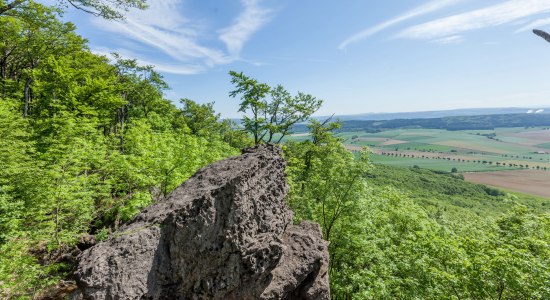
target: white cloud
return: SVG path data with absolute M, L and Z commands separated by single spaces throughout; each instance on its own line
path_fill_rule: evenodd
M 432 42 L 440 44 L 445 44 L 443 45 L 450 44 L 459 44 L 463 42 L 465 40 L 463 36 L 457 35 L 453 35 L 455 36 L 451 36 L 443 38 L 433 40 Z
M 139 63 L 143 65 L 150 65 L 154 66 L 155 70 L 159 72 L 169 73 L 173 74 L 182 75 L 189 75 L 201 73 L 207 70 L 204 66 L 197 65 L 173 64 L 168 64 L 154 63 L 146 61 L 140 60 Z
M 245 42 L 269 20 L 272 13 L 272 11 L 259 6 L 259 0 L 241 0 L 242 3 L 245 9 L 235 20 L 231 26 L 220 30 L 219 39 L 225 43 L 228 51 L 231 56 L 238 57 L 239 54 Z
M 549 25 L 550 23 L 550 18 L 546 18 L 542 19 L 539 19 L 532 22 L 520 28 L 513 33 L 519 33 L 532 30 L 533 29 L 547 25 Z
M 188 75 L 197 74 L 206 71 L 206 67 L 200 65 L 177 63 L 171 63 L 155 62 L 145 59 L 141 57 L 137 54 L 132 51 L 122 48 L 115 49 L 111 49 L 104 47 L 98 47 L 96 48 L 91 48 L 91 51 L 96 54 L 106 56 L 109 60 L 114 61 L 114 56 L 111 54 L 114 52 L 120 55 L 125 58 L 135 59 L 139 65 L 146 66 L 153 66 L 156 71 L 174 74 L 184 75 Z
M 484 8 L 439 19 L 418 25 L 410 27 L 398 34 L 398 37 L 417 39 L 427 39 L 429 40 L 442 37 L 456 35 L 462 32 L 497 26 L 513 22 L 523 18 L 550 11 L 550 0 L 508 0 L 508 1 L 495 5 Z
M 211 30 L 183 13 L 184 5 L 183 0 L 150 0 L 148 9 L 143 11 L 133 10 L 126 14 L 126 20 L 122 22 L 107 21 L 100 18 L 93 18 L 93 24 L 102 30 L 114 33 L 121 39 L 121 45 L 125 39 L 149 47 L 151 53 L 160 52 L 161 56 L 156 53 L 155 57 L 145 56 L 146 51 L 140 51 L 140 56 L 126 49 L 117 51 L 126 57 L 136 59 L 141 63 L 155 65 L 157 70 L 168 73 L 183 74 L 193 74 L 202 72 L 216 65 L 231 63 L 239 58 L 240 52 L 244 45 L 252 35 L 256 31 L 269 20 L 270 11 L 260 6 L 260 0 L 242 0 L 244 9 L 231 26 L 221 30 L 220 40 L 226 44 L 227 50 L 204 46 L 201 42 L 202 37 L 210 35 L 217 30 Z
M 417 7 L 399 16 L 392 19 L 386 21 L 375 26 L 367 28 L 359 32 L 358 32 L 347 38 L 337 47 L 340 49 L 344 49 L 350 44 L 358 42 L 375 34 L 389 27 L 405 21 L 415 17 L 421 16 L 429 13 L 434 12 L 455 4 L 462 0 L 433 0 L 423 5 L 418 7 Z

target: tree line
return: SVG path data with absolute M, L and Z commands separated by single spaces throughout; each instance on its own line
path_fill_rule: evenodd
M 445 156 L 433 156 L 416 154 L 410 154 L 397 152 L 383 152 L 382 150 L 381 155 L 384 156 L 393 157 L 414 158 L 419 159 L 444 160 L 463 163 L 477 163 L 485 165 L 494 165 L 498 167 L 506 167 L 513 168 L 528 169 L 545 170 L 549 169 L 546 166 L 524 164 L 511 162 L 494 162 L 489 160 L 473 159 L 468 159 L 460 158 Z

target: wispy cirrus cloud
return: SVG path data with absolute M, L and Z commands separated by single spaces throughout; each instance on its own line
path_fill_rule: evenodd
M 149 9 L 142 11 L 137 10 L 126 13 L 126 20 L 122 22 L 110 22 L 99 18 L 93 19 L 93 24 L 100 29 L 114 34 L 121 39 L 119 42 L 129 41 L 147 48 L 138 55 L 129 49 L 114 47 L 126 57 L 136 59 L 140 62 L 155 66 L 158 71 L 177 74 L 194 74 L 203 72 L 217 65 L 228 64 L 240 58 L 240 52 L 247 41 L 264 25 L 269 21 L 272 11 L 261 6 L 261 0 L 241 0 L 243 11 L 234 19 L 232 24 L 222 29 L 214 29 L 184 13 L 184 0 L 150 0 Z M 226 49 L 215 46 L 207 46 L 204 37 L 209 37 L 217 33 L 221 33 L 216 37 L 226 45 Z M 100 52 L 110 52 L 103 46 Z M 146 56 L 147 52 L 155 54 Z
M 358 42 L 367 38 L 387 28 L 413 18 L 432 13 L 453 5 L 461 1 L 462 0 L 432 0 L 401 15 L 397 17 L 388 20 L 372 27 L 367 28 L 348 37 L 337 47 L 340 49 L 344 49 L 351 44 Z
M 509 0 L 502 3 L 464 13 L 438 19 L 428 22 L 410 27 L 400 32 L 396 37 L 425 40 L 430 40 L 458 35 L 459 33 L 507 24 L 518 20 L 522 18 L 530 17 L 539 14 L 550 12 L 550 0 Z
M 139 65 L 146 66 L 154 66 L 156 71 L 174 74 L 183 75 L 188 75 L 197 74 L 206 71 L 208 67 L 198 64 L 183 63 L 173 62 L 168 62 L 170 63 L 156 61 L 152 61 L 130 50 L 123 48 L 115 48 L 115 49 L 103 47 L 92 47 L 91 51 L 96 54 L 106 56 L 109 60 L 114 60 L 113 52 L 118 54 L 125 58 L 135 59 Z
M 539 19 L 532 22 L 516 30 L 514 33 L 518 33 L 522 32 L 529 31 L 536 28 L 548 25 L 550 24 L 550 18 L 542 18 L 544 19 Z
M 459 44 L 465 41 L 464 37 L 460 35 L 453 35 L 455 36 L 451 36 L 434 40 L 431 42 L 445 45 L 450 44 Z
M 272 15 L 273 11 L 260 6 L 259 4 L 260 0 L 241 0 L 245 10 L 237 17 L 232 25 L 219 31 L 220 32 L 219 39 L 226 44 L 229 54 L 233 57 L 238 57 L 239 54 L 245 42 L 260 28 L 266 23 L 268 22 Z

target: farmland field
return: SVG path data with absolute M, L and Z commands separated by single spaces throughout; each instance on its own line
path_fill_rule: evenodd
M 437 129 L 403 129 L 389 130 L 372 133 L 362 131 L 344 132 L 337 133 L 343 139 L 348 151 L 358 151 L 367 146 L 371 153 L 371 161 L 375 164 L 380 164 L 407 167 L 418 167 L 437 171 L 465 173 L 466 179 L 471 181 L 545 197 L 550 197 L 550 134 L 549 128 L 529 128 L 498 128 L 494 130 L 472 130 L 452 131 Z M 292 139 L 304 139 L 308 137 L 301 134 Z M 479 174 L 472 174 L 468 172 L 482 172 Z
M 377 164 L 381 164 L 397 166 L 415 167 L 415 166 L 436 171 L 440 171 L 451 172 L 453 168 L 457 168 L 457 172 L 482 172 L 487 171 L 510 170 L 514 170 L 514 168 L 508 167 L 498 167 L 495 165 L 472 163 L 474 162 L 460 162 L 452 163 L 446 160 L 438 160 L 415 158 L 401 158 L 389 157 L 377 154 L 370 154 L 371 161 Z
M 464 176 L 466 180 L 473 182 L 521 192 L 540 196 L 550 198 L 550 172 L 531 170 L 519 170 L 515 171 L 484 172 L 472 173 L 465 173 Z
M 475 130 L 453 131 L 430 129 L 405 129 L 391 130 L 374 133 L 356 132 L 345 132 L 339 134 L 351 148 L 367 146 L 376 154 L 389 156 L 393 159 L 383 159 L 379 156 L 373 156 L 373 162 L 390 162 L 397 165 L 400 160 L 404 166 L 410 165 L 411 157 L 418 159 L 429 159 L 438 158 L 447 160 L 446 166 L 452 165 L 454 160 L 481 164 L 494 165 L 490 168 L 480 166 L 479 170 L 496 169 L 532 169 L 550 169 L 550 152 L 548 148 L 548 140 L 550 140 L 550 130 L 538 128 L 529 129 L 521 128 L 508 128 L 502 129 L 498 128 L 494 130 Z M 442 161 L 439 165 L 445 165 Z

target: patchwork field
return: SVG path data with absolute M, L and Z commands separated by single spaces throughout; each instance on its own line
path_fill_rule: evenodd
M 430 129 L 407 129 L 391 130 L 374 133 L 358 132 L 343 132 L 339 134 L 350 151 L 359 151 L 366 146 L 371 152 L 371 161 L 376 164 L 423 168 L 439 171 L 464 173 L 466 179 L 479 183 L 545 197 L 550 197 L 550 131 L 546 128 L 498 128 L 494 130 L 475 130 L 453 131 Z
M 405 167 L 413 167 L 429 169 L 436 171 L 464 173 L 467 180 L 502 188 L 550 198 L 550 128 L 520 128 L 498 128 L 494 130 L 471 130 L 453 131 L 434 129 L 402 129 L 382 131 L 374 133 L 370 133 L 362 131 L 346 132 L 341 132 L 336 135 L 343 139 L 348 150 L 356 152 L 367 146 L 371 154 L 370 159 L 375 164 L 380 164 Z M 289 138 L 296 140 L 308 139 L 308 135 L 300 134 Z

